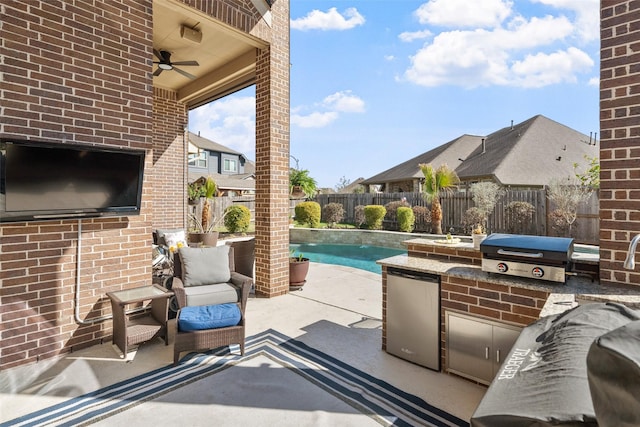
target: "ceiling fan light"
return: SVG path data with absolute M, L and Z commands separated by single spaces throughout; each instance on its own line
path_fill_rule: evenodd
M 172 65 L 164 63 L 160 63 L 159 65 L 158 63 L 158 67 L 164 70 L 171 70 L 173 68 Z

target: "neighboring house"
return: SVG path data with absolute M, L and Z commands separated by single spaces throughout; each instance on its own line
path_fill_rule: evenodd
M 503 186 L 533 188 L 539 188 L 549 184 L 552 179 L 575 176 L 574 163 L 585 167 L 588 163 L 584 156 L 592 158 L 600 156 L 596 140 L 539 114 L 523 122 L 506 127 L 486 136 L 463 135 L 434 149 L 422 154 L 361 182 L 368 188 L 379 184 L 384 192 L 421 192 L 424 177 L 418 165 L 424 163 L 430 163 L 436 168 L 445 163 L 457 173 L 463 187 L 474 182 L 483 181 L 492 181 Z
M 188 157 L 188 182 L 193 182 L 204 177 L 210 176 L 215 180 L 218 190 L 218 195 L 233 196 L 255 194 L 255 164 L 247 159 L 244 155 L 229 148 L 193 133 L 189 132 Z

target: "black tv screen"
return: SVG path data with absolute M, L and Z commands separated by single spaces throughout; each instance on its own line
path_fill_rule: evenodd
M 140 213 L 145 153 L 143 151 L 115 149 L 68 144 L 60 144 L 4 139 L 0 141 L 0 221 L 23 221 L 83 217 L 115 216 L 120 215 L 135 215 Z

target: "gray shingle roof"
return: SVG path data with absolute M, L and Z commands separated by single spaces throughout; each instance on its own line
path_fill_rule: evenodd
M 598 146 L 589 137 L 566 126 L 539 114 L 521 123 L 501 129 L 484 137 L 484 146 L 481 136 L 464 135 L 447 143 L 365 180 L 362 184 L 377 184 L 423 177 L 418 167 L 418 163 L 430 163 L 437 167 L 445 163 L 455 170 L 461 180 L 478 180 L 488 178 L 493 178 L 503 185 L 530 186 L 545 186 L 554 178 L 562 178 L 574 175 L 573 163 L 586 166 L 585 156 L 598 157 Z

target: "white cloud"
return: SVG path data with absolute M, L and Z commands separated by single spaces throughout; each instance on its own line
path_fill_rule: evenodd
M 364 101 L 349 90 L 345 90 L 330 95 L 324 98 L 320 104 L 316 104 L 313 108 L 317 110 L 326 110 L 324 111 L 314 111 L 305 115 L 302 111 L 310 109 L 309 107 L 299 106 L 292 109 L 291 120 L 291 124 L 301 127 L 308 128 L 318 128 L 326 126 L 332 123 L 339 118 L 341 113 L 360 113 L 365 111 L 365 105 Z
M 537 2 L 557 8 L 570 10 L 576 14 L 576 19 L 575 23 L 576 31 L 576 36 L 583 41 L 587 42 L 597 40 L 599 40 L 600 34 L 600 0 L 531 0 Z
M 401 33 L 398 37 L 401 41 L 406 42 L 411 42 L 415 40 L 425 39 L 430 37 L 431 35 L 432 37 L 432 32 L 428 30 L 421 30 L 423 31 L 405 32 Z
M 393 61 L 395 60 L 395 56 L 393 55 L 385 55 L 384 58 L 386 61 Z
M 206 138 L 244 154 L 250 158 L 254 158 L 255 148 L 255 97 L 228 97 L 210 103 L 191 111 L 189 117 L 189 130 Z
M 311 10 L 305 17 L 291 20 L 290 24 L 290 28 L 304 31 L 309 30 L 347 30 L 365 24 L 365 18 L 358 12 L 356 8 L 348 8 L 341 15 L 334 6 L 326 12 L 318 10 Z
M 353 96 L 349 90 L 345 91 L 337 92 L 325 98 L 323 104 L 328 108 L 340 112 L 364 112 L 364 101 L 360 98 L 354 95 Z
M 588 84 L 588 85 L 593 86 L 599 86 L 600 82 L 599 77 L 593 77 L 589 79 Z
M 549 54 L 540 53 L 526 56 L 524 60 L 515 62 L 511 68 L 515 77 L 515 81 L 519 86 L 526 87 L 540 87 L 563 82 L 568 82 L 572 83 L 576 82 L 575 73 L 581 71 L 588 71 L 594 64 L 593 60 L 584 52 L 574 47 L 570 47 L 567 51 L 560 51 Z
M 513 2 L 509 0 L 431 0 L 423 4 L 414 12 L 420 23 L 451 27 L 490 27 L 497 26 L 510 15 Z
M 568 46 L 568 40 L 576 35 L 576 26 L 565 16 L 550 16 L 525 18 L 515 14 L 510 20 L 492 28 L 480 28 L 473 30 L 455 30 L 442 32 L 419 49 L 410 59 L 411 64 L 405 72 L 404 79 L 422 86 L 455 85 L 469 88 L 493 85 L 531 87 L 538 87 L 563 82 L 577 82 L 576 74 L 590 71 L 595 63 L 583 50 Z M 434 0 L 423 5 L 445 8 L 439 0 Z M 555 0 L 558 3 L 577 3 L 572 0 Z M 497 2 L 488 2 L 494 5 L 499 10 Z M 501 2 L 501 4 L 511 6 L 510 2 Z M 554 0 L 539 0 L 549 2 Z
M 318 128 L 326 126 L 334 121 L 338 118 L 338 113 L 333 111 L 329 112 L 314 112 L 310 114 L 305 116 L 296 114 L 291 114 L 291 124 L 296 125 L 303 128 Z

